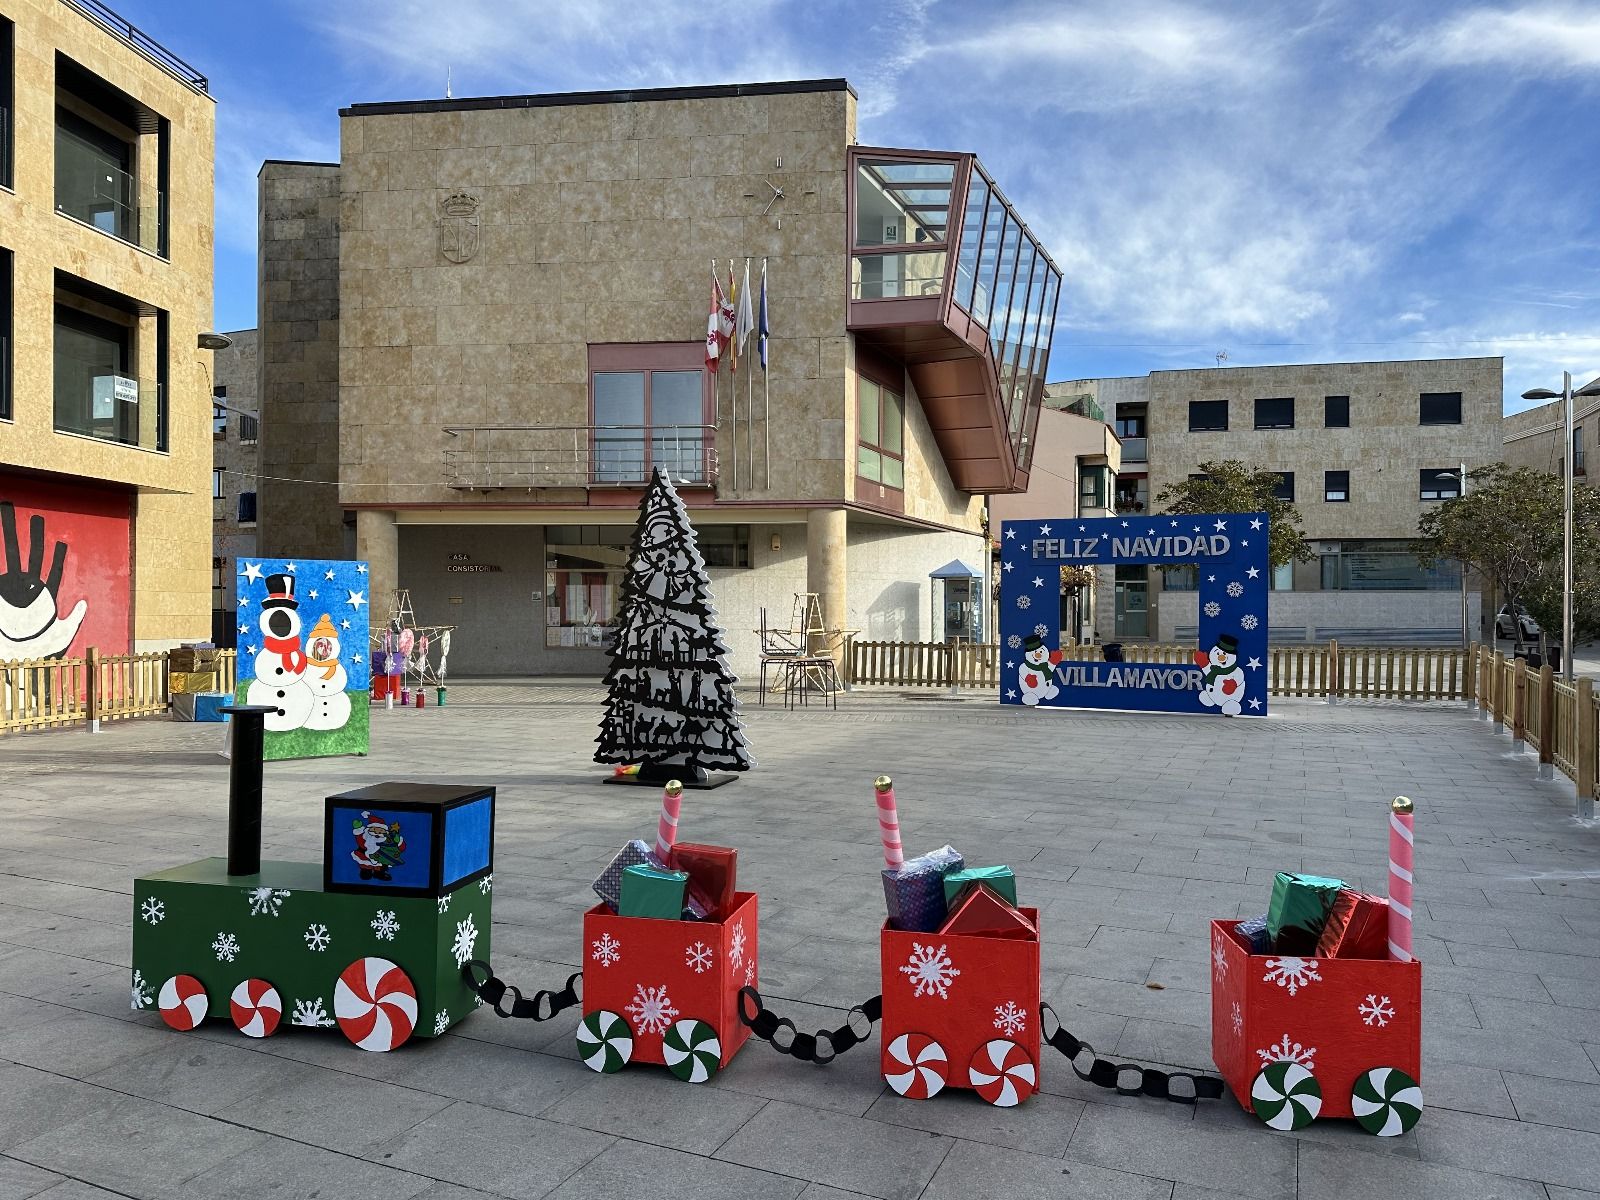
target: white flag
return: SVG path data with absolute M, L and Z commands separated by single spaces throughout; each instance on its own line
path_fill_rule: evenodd
M 737 350 L 743 353 L 746 341 L 755 329 L 755 318 L 750 296 L 750 261 L 746 257 L 742 285 L 739 290 L 736 325 Z

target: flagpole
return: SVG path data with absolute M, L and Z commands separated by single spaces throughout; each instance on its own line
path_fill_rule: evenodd
M 746 455 L 752 487 L 755 482 L 752 430 L 753 426 L 753 413 L 751 395 L 752 386 L 750 356 L 746 354 Z M 747 255 L 745 266 L 743 303 L 748 307 L 749 275 L 750 260 Z M 747 325 L 746 336 L 751 331 Z
M 764 439 L 764 472 L 767 488 L 770 492 L 770 384 L 771 362 L 771 340 L 769 332 L 765 338 L 763 362 L 764 400 L 763 429 Z M 766 299 L 767 261 L 764 257 L 762 269 L 763 290 L 762 294 L 764 307 Z

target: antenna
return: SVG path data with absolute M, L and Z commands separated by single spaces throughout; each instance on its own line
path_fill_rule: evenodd
M 453 98 L 452 85 L 452 68 L 447 65 L 447 77 L 445 93 L 445 99 Z
M 1227 349 L 1221 349 L 1214 354 L 1218 368 L 1222 366 L 1229 360 L 1229 355 Z

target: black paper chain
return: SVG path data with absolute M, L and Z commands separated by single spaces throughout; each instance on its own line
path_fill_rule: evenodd
M 580 1004 L 579 987 L 583 978 L 581 971 L 571 974 L 560 991 L 540 990 L 531 998 L 524 997 L 521 990 L 496 978 L 489 963 L 483 960 L 473 959 L 462 966 L 462 976 L 468 987 L 502 1018 L 521 1018 L 547 1022 L 562 1011 Z M 502 1003 L 507 995 L 514 997 L 507 1008 Z M 478 977 L 480 968 L 483 978 Z
M 815 1034 L 800 1033 L 791 1019 L 777 1016 L 765 1006 L 757 988 L 746 986 L 739 991 L 739 1014 L 741 1022 L 750 1028 L 754 1036 L 769 1043 L 777 1052 L 821 1066 L 829 1065 L 837 1056 L 870 1038 L 874 1024 L 882 1018 L 882 994 L 849 1008 L 845 1024 L 834 1030 L 819 1029 Z M 854 1019 L 859 1015 L 865 1023 L 865 1031 L 857 1032 Z M 747 1005 L 754 1005 L 753 1014 Z
M 1192 1105 L 1200 1099 L 1219 1099 L 1224 1093 L 1223 1081 L 1218 1077 L 1180 1072 L 1168 1072 L 1135 1064 L 1117 1063 L 1098 1057 L 1092 1046 L 1072 1035 L 1061 1023 L 1059 1016 L 1048 1003 L 1041 1003 L 1041 1028 L 1046 1014 L 1055 1022 L 1056 1032 L 1044 1034 L 1044 1041 L 1068 1059 L 1074 1073 L 1085 1082 L 1129 1096 L 1144 1096 Z M 1091 1061 L 1087 1070 L 1080 1068 L 1079 1062 L 1086 1057 Z

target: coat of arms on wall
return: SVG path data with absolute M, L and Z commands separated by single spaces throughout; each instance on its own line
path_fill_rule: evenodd
M 448 260 L 457 263 L 465 262 L 474 257 L 479 247 L 480 219 L 477 211 L 481 202 L 478 197 L 462 189 L 458 189 L 451 192 L 440 201 L 439 234 L 440 253 Z

